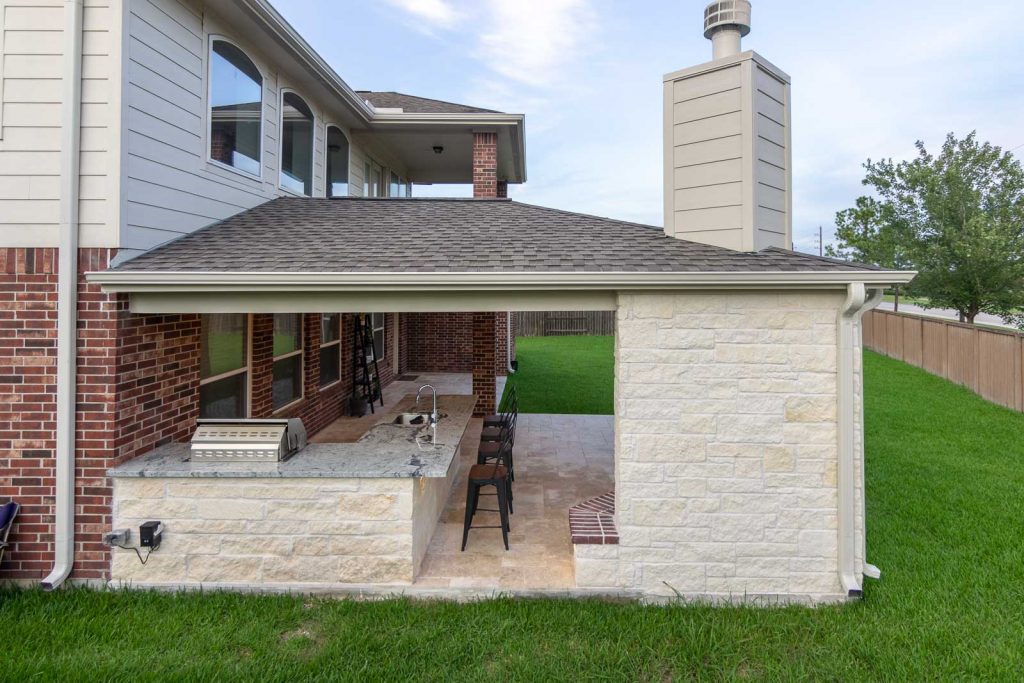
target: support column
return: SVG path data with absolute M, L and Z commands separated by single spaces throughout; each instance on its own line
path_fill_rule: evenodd
M 474 416 L 483 416 L 496 413 L 495 360 L 495 344 L 496 334 L 494 313 L 473 313 L 473 393 L 478 396 Z
M 493 132 L 473 132 L 473 198 L 496 198 L 498 194 L 497 167 L 497 134 Z

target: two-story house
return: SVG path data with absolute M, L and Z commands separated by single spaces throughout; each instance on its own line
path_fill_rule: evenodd
M 757 53 L 740 51 L 739 38 L 749 30 L 749 2 L 713 2 L 704 18 L 715 59 L 665 76 L 665 229 L 519 204 L 506 198 L 508 184 L 525 182 L 524 117 L 393 92 L 353 91 L 265 0 L 90 0 L 54 5 L 43 0 L 0 0 L 0 290 L 4 304 L 0 328 L 0 493 L 23 504 L 1 575 L 58 585 L 65 580 L 131 580 L 142 585 L 411 586 L 450 488 L 458 483 L 453 459 L 462 432 L 441 420 L 430 457 L 384 449 L 380 459 L 339 446 L 301 452 L 272 471 L 199 470 L 186 451 L 199 417 L 300 418 L 311 437 L 349 412 L 355 381 L 351 352 L 356 314 L 367 314 L 382 383 L 408 371 L 471 374 L 474 415 L 495 412 L 497 378 L 512 360 L 509 310 L 617 310 L 614 546 L 576 547 L 576 589 L 642 594 L 769 595 L 815 600 L 857 596 L 866 570 L 858 319 L 885 286 L 910 275 L 792 253 L 789 77 Z M 170 547 L 144 564 L 101 541 L 106 531 L 160 519 Z M 473 183 L 472 200 L 410 198 L 415 183 Z

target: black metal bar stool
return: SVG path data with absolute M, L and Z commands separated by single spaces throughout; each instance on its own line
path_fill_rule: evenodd
M 505 463 L 505 453 L 512 449 L 507 437 L 499 446 L 498 455 L 493 463 L 473 465 L 469 472 L 462 546 L 462 551 L 465 551 L 468 539 L 469 530 L 473 528 L 501 528 L 505 549 L 509 550 L 508 534 L 510 530 L 509 515 L 512 511 L 510 469 Z M 500 526 L 486 525 L 473 526 L 472 521 L 477 511 L 499 512 Z M 498 509 L 478 508 L 481 489 L 488 486 L 494 486 Z
M 505 425 L 499 428 L 499 439 L 494 441 L 481 441 L 478 450 L 477 465 L 483 465 L 501 459 L 508 469 L 511 482 L 515 480 L 514 461 L 513 455 L 515 440 L 515 434 L 518 416 L 518 412 L 513 412 Z
M 502 398 L 502 404 L 499 408 L 498 413 L 486 416 L 484 419 L 484 427 L 500 427 L 504 425 L 507 420 L 510 413 L 509 407 L 514 403 L 518 404 L 518 388 L 514 385 L 509 388 Z
M 502 437 L 502 429 L 512 420 L 518 415 L 518 397 L 514 395 L 507 403 L 502 413 L 500 423 L 490 426 L 484 425 L 481 434 L 481 441 L 488 441 L 499 442 Z

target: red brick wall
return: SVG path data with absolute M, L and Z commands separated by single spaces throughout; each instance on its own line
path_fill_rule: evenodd
M 0 499 L 16 499 L 22 506 L 0 573 L 3 578 L 42 578 L 50 568 L 52 555 L 53 455 L 55 447 L 55 364 L 57 279 L 57 252 L 53 249 L 1 249 L 0 254 L 0 298 L 3 314 L 0 318 L 0 455 Z
M 407 313 L 402 316 L 404 330 L 407 336 L 407 370 L 411 372 L 430 373 L 471 373 L 473 368 L 473 352 L 472 337 L 473 313 Z
M 478 198 L 494 198 L 498 196 L 497 166 L 497 134 L 492 132 L 474 132 L 473 137 L 473 197 Z
M 508 185 L 507 181 L 499 180 L 496 187 L 496 196 L 499 198 L 508 198 Z
M 503 376 L 508 374 L 509 349 L 506 341 L 509 333 L 509 315 L 504 312 L 495 313 L 495 370 L 496 374 Z
M 161 443 L 190 434 L 196 415 L 194 396 L 198 388 L 199 319 L 195 316 L 140 316 L 129 313 L 125 298 L 103 293 L 80 277 L 78 323 L 79 352 L 76 407 L 75 547 L 74 579 L 96 579 L 106 577 L 110 555 L 99 539 L 111 522 L 111 485 L 106 470 Z M 0 320 L 0 352 L 5 370 L 0 380 L 0 391 L 6 399 L 0 418 L 0 498 L 12 498 L 24 505 L 10 537 L 11 545 L 0 572 L 2 578 L 42 579 L 53 565 L 56 359 L 56 249 L 0 250 L 0 296 L 5 314 Z M 79 254 L 79 273 L 105 268 L 112 252 L 100 249 L 82 249 Z
M 421 373 L 471 373 L 473 369 L 473 313 L 406 313 L 401 316 L 401 345 L 404 349 L 401 362 L 402 372 Z M 494 313 L 496 329 L 495 348 L 495 371 L 503 376 L 507 371 L 507 356 L 506 341 L 507 313 Z
M 472 313 L 473 369 L 473 392 L 478 396 L 474 416 L 483 416 L 496 413 L 495 358 L 495 313 Z

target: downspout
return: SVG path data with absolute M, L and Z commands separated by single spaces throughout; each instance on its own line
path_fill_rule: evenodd
M 71 572 L 74 559 L 74 505 L 77 308 L 80 138 L 80 116 L 82 57 L 82 0 L 65 0 L 65 62 L 62 93 L 62 109 L 59 250 L 58 257 L 56 440 L 55 463 L 55 522 L 54 565 L 51 572 L 42 582 L 43 589 L 51 590 L 61 585 Z
M 513 366 L 512 350 L 513 330 L 513 315 L 511 311 L 507 311 L 506 339 L 506 354 L 507 374 L 510 375 L 515 373 Z
M 838 449 L 837 485 L 838 491 L 838 554 L 840 582 L 848 597 L 858 597 L 862 595 L 861 577 L 857 577 L 856 564 L 856 432 L 857 422 L 855 391 L 856 352 L 860 348 L 857 339 L 860 320 L 864 313 L 878 305 L 882 298 L 882 289 L 873 289 L 868 293 L 863 283 L 850 283 L 847 287 L 847 295 L 839 314 L 839 348 L 837 385 Z

